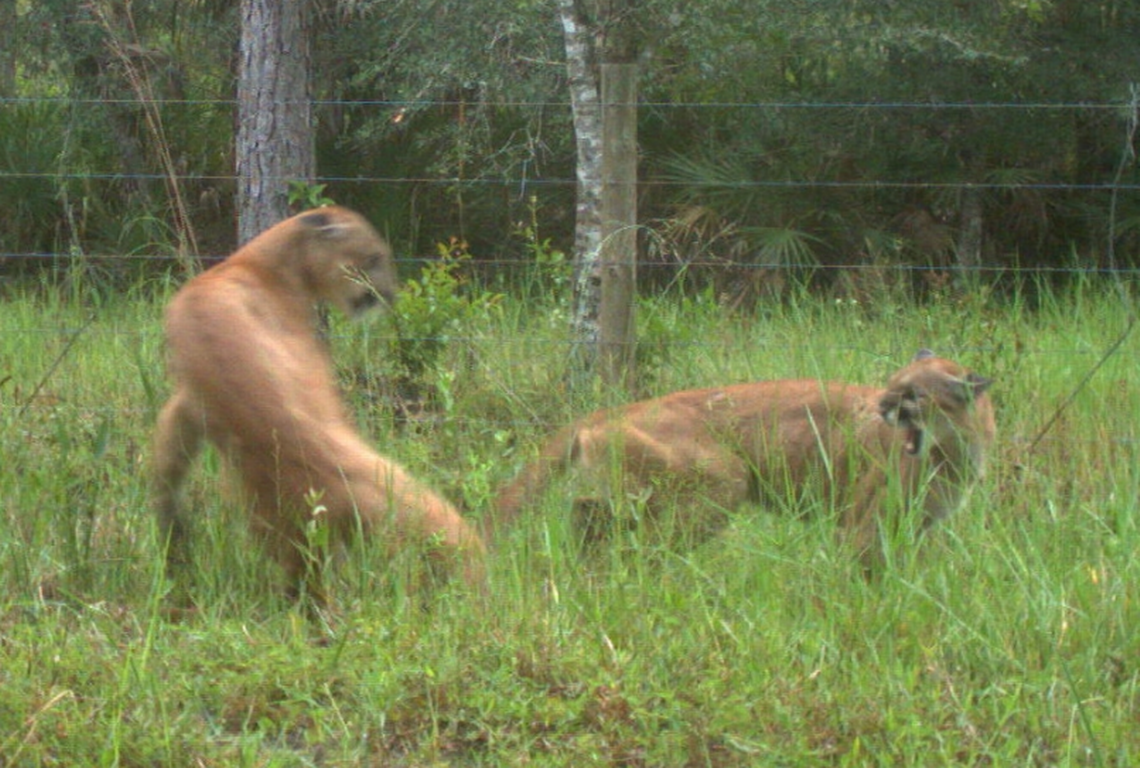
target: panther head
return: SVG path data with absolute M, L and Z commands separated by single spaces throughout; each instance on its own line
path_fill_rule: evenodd
M 991 380 L 968 371 L 957 363 L 937 357 L 929 350 L 923 349 L 910 362 L 891 377 L 879 404 L 879 412 L 887 423 L 905 431 L 904 449 L 908 455 L 918 455 L 933 445 L 948 446 L 951 441 L 959 440 L 980 428 L 992 432 L 992 417 L 987 424 L 977 424 L 974 417 L 975 405 L 991 385 Z

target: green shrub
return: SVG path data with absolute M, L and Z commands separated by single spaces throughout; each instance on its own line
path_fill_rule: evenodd
M 472 325 L 496 311 L 502 296 L 474 286 L 465 270 L 471 259 L 466 242 L 453 238 L 449 242 L 437 244 L 438 258 L 430 261 L 422 267 L 419 277 L 405 281 L 393 313 L 396 335 L 392 342 L 392 358 L 396 363 L 398 377 L 414 382 L 421 382 L 436 372 L 444 351 L 451 342 L 462 337 Z

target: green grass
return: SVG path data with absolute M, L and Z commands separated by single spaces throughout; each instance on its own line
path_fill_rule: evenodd
M 991 474 L 962 513 L 937 531 L 920 557 L 868 584 L 834 543 L 828 523 L 746 511 L 715 541 L 690 552 L 610 551 L 579 558 L 558 499 L 529 516 L 493 559 L 490 603 L 472 606 L 458 590 L 442 589 L 427 609 L 401 591 L 400 568 L 355 550 L 336 567 L 333 589 L 340 613 L 331 634 L 311 625 L 269 587 L 276 575 L 244 535 L 240 515 L 219 491 L 227 483 L 212 459 L 199 468 L 187 497 L 199 513 L 194 593 L 201 610 L 178 621 L 171 619 L 145 487 L 148 432 L 165 392 L 159 319 L 169 286 L 151 285 L 119 298 L 90 298 L 80 288 L 13 291 L 0 308 L 0 381 L 0 573 L 0 765 L 404 766 L 1131 765 L 1140 761 L 1140 509 L 1135 336 L 1099 370 L 1031 453 L 1030 442 L 1128 323 L 1116 293 L 1096 284 L 1051 296 L 1032 310 L 1015 297 L 986 296 L 871 309 L 848 301 L 799 299 L 746 316 L 727 312 L 707 298 L 647 300 L 639 310 L 644 348 L 639 387 L 644 394 L 755 378 L 822 377 L 877 382 L 925 345 L 993 377 L 1000 432 Z M 478 518 L 496 483 L 509 477 L 548 429 L 605 401 L 604 393 L 565 392 L 565 311 L 508 298 L 448 345 L 429 416 L 408 421 L 394 417 L 384 322 L 334 326 L 334 350 L 363 429 L 383 452 L 398 458 Z

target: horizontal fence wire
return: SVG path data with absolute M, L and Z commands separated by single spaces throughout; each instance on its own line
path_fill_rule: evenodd
M 703 259 L 683 260 L 639 259 L 635 262 L 638 268 L 658 268 L 681 269 L 695 268 L 730 269 L 739 272 L 757 271 L 762 272 L 781 271 L 800 275 L 804 273 L 827 274 L 851 273 L 969 275 L 1001 277 L 1006 276 L 1113 276 L 1128 277 L 1140 275 L 1140 267 L 1116 267 L 1093 265 L 1077 267 L 1047 266 L 962 265 L 958 264 L 934 265 L 899 264 L 823 264 L 789 268 L 785 263 L 731 262 Z M 70 261 L 107 262 L 157 262 L 182 263 L 185 259 L 172 253 L 92 254 L 73 255 L 51 252 L 32 253 L 0 251 L 0 264 L 5 260 L 37 260 L 55 262 L 65 265 Z M 492 271 L 497 267 L 516 268 L 522 266 L 541 269 L 533 260 L 525 258 L 481 257 L 476 262 L 479 270 Z M 398 265 L 421 266 L 437 262 L 433 257 L 395 257 L 394 262 Z M 227 254 L 199 254 L 202 259 L 209 262 L 223 259 Z M 615 260 L 608 263 L 624 265 L 631 263 Z M 0 274 L 0 283 L 7 278 Z
M 1121 182 L 1087 183 L 1041 182 L 943 182 L 868 180 L 862 181 L 793 180 L 718 181 L 698 184 L 660 179 L 638 179 L 638 187 L 701 187 L 723 189 L 822 189 L 865 190 L 955 190 L 960 189 L 1001 190 L 1022 189 L 1034 191 L 1140 191 L 1140 183 Z M 573 187 L 578 181 L 567 177 L 477 177 L 469 178 L 453 176 L 416 177 L 406 176 L 338 176 L 316 175 L 316 183 L 360 183 L 425 185 L 487 187 L 494 186 L 513 187 L 546 186 Z M 159 173 L 139 173 L 85 172 L 81 173 L 17 171 L 0 170 L 0 179 L 39 179 L 117 181 L 128 179 L 159 182 L 170 177 Z M 173 177 L 179 181 L 233 182 L 240 178 L 235 175 L 180 174 Z M 287 182 L 292 178 L 262 175 L 263 180 Z
M 1119 102 L 1079 101 L 1051 102 L 1019 102 L 843 101 L 796 102 L 786 101 L 722 102 L 695 102 L 679 101 L 659 102 L 639 100 L 632 105 L 642 108 L 667 109 L 777 109 L 781 110 L 848 109 L 1002 110 L 1120 110 L 1126 106 Z M 371 100 L 367 99 L 339 100 L 312 99 L 305 102 L 318 107 L 353 107 L 372 106 L 388 108 L 430 108 L 435 107 L 552 108 L 571 109 L 570 102 L 563 100 L 509 100 L 488 102 L 477 100 Z M 0 96 L 0 106 L 7 104 L 110 105 L 138 106 L 141 102 L 136 98 L 54 97 L 38 96 Z M 237 99 L 210 99 L 154 98 L 145 103 L 159 106 L 176 105 L 237 106 Z M 619 106 L 629 106 L 629 103 L 612 102 Z M 277 101 L 284 104 L 295 103 L 290 101 Z
M 890 191 L 956 192 L 961 190 L 1096 193 L 1131 193 L 1140 191 L 1140 183 L 1119 176 L 1101 181 L 1072 182 L 1049 180 L 1004 181 L 988 179 L 948 181 L 880 178 L 835 180 L 802 178 L 737 180 L 696 183 L 657 177 L 638 179 L 638 186 L 647 190 L 688 188 L 728 190 L 830 190 L 863 192 Z M 995 102 L 871 101 L 637 102 L 639 110 L 751 110 L 768 111 L 807 110 L 854 111 L 895 111 L 899 110 L 997 112 L 1005 111 L 1094 112 L 1117 114 L 1123 125 L 1135 105 L 1122 101 Z M 501 188 L 518 189 L 521 197 L 531 190 L 575 188 L 577 181 L 572 175 L 550 176 L 522 174 L 514 175 L 320 175 L 312 181 L 317 184 L 402 185 L 473 189 Z M 138 172 L 126 173 L 113 169 L 77 171 L 66 168 L 19 168 L 15 157 L 0 164 L 0 182 L 30 180 L 120 182 L 125 180 L 225 185 L 239 180 L 237 174 Z M 367 108 L 382 110 L 477 108 L 558 109 L 571 110 L 568 100 L 520 100 L 485 102 L 477 100 L 335 100 L 311 99 L 313 107 L 334 109 Z M 144 103 L 135 98 L 11 96 L 0 98 L 0 111 L 9 106 L 40 104 L 81 107 L 125 107 L 141 109 Z M 155 99 L 145 102 L 146 106 L 236 107 L 237 99 Z M 51 259 L 57 254 L 0 252 L 0 258 Z M 173 259 L 169 254 L 126 254 L 122 258 Z M 293 180 L 283 177 L 276 180 L 283 185 Z M 270 175 L 263 182 L 275 181 Z
M 639 188 L 668 190 L 681 187 L 774 190 L 848 190 L 852 191 L 917 190 L 940 192 L 966 190 L 1131 194 L 1140 191 L 1140 183 L 1119 177 L 1098 182 L 1019 181 L 1013 182 L 979 180 L 950 182 L 918 179 L 764 179 L 696 184 L 661 178 L 638 179 Z M 873 111 L 924 110 L 934 112 L 1094 112 L 1120 116 L 1122 126 L 1128 116 L 1127 103 L 1082 101 L 1048 102 L 794 102 L 640 102 L 637 108 L 662 111 L 703 109 L 768 111 L 817 110 Z M 827 264 L 806 266 L 801 269 L 819 273 L 840 272 L 896 273 L 900 275 L 928 273 L 972 273 L 985 276 L 1094 275 L 1122 279 L 1136 276 L 1140 268 L 1098 265 L 1080 266 L 941 265 L 897 264 Z M 313 183 L 434 186 L 478 190 L 498 187 L 526 191 L 547 188 L 573 189 L 578 181 L 571 176 L 498 175 L 469 178 L 444 175 L 363 176 L 319 175 Z M 115 182 L 125 180 L 228 184 L 238 180 L 235 174 L 120 173 L 110 169 L 80 172 L 62 168 L 50 169 L 16 168 L 11 158 L 0 170 L 0 182 L 26 180 Z M 67 263 L 73 261 L 182 262 L 182 256 L 163 250 L 152 252 L 116 253 L 0 252 L 0 265 L 9 260 Z M 459 108 L 476 109 L 482 105 L 474 100 L 313 100 L 314 108 L 391 110 L 396 111 Z M 150 414 L 144 407 L 125 409 L 100 403 L 16 401 L 0 382 L 0 409 L 22 408 L 29 413 L 64 410 L 105 416 Z M 78 333 L 95 334 L 110 333 L 123 340 L 159 342 L 160 328 L 135 329 L 102 327 L 98 320 L 88 329 L 47 324 L 13 329 L 16 333 L 61 340 Z M 758 261 L 729 263 L 716 258 L 642 258 L 637 259 L 638 268 L 730 268 L 737 271 L 787 269 L 784 265 Z M 112 107 L 142 108 L 138 99 L 47 97 L 0 97 L 0 108 L 32 104 L 66 107 Z M 1071 357 L 1091 367 L 1102 354 L 1098 350 L 1071 348 L 1021 350 L 1020 354 Z M 159 99 L 147 105 L 236 109 L 236 99 Z M 566 100 L 505 101 L 486 105 L 496 108 L 571 110 Z M 477 258 L 478 269 L 536 267 L 530 258 Z M 488 344 L 488 339 L 449 333 L 446 343 L 464 345 Z M 572 341 L 512 337 L 512 342 L 566 344 Z M 429 263 L 433 258 L 403 257 L 396 262 L 414 266 Z M 514 426 L 550 426 L 524 418 L 512 419 Z M 1113 443 L 1132 444 L 1132 437 L 1109 436 Z M 468 418 L 472 427 L 487 426 L 489 419 Z M 1012 443 L 1028 443 L 1031 437 L 1009 436 Z M 226 254 L 199 254 L 207 261 L 223 258 Z M 701 342 L 675 341 L 677 346 L 696 346 Z M 979 349 L 980 354 L 995 350 Z
M 733 180 L 699 183 L 661 178 L 640 178 L 636 184 L 644 190 L 696 189 L 739 190 L 829 190 L 873 193 L 879 191 L 924 191 L 938 194 L 964 191 L 1001 192 L 1015 191 L 1127 195 L 1140 191 L 1140 181 L 1119 175 L 1099 181 L 1070 182 L 1051 180 L 1006 181 L 987 179 L 951 181 L 879 178 L 838 180 L 801 178 Z M 776 112 L 790 110 L 869 111 L 923 110 L 932 112 L 955 111 L 999 113 L 1003 111 L 1091 112 L 1118 115 L 1122 126 L 1129 118 L 1130 104 L 1124 101 L 993 102 L 871 101 L 637 102 L 638 108 L 649 110 L 744 110 Z M 475 190 L 498 188 L 517 190 L 520 197 L 541 189 L 573 190 L 578 182 L 573 176 L 536 176 L 521 172 L 513 175 L 319 175 L 312 182 L 316 184 L 390 185 Z M 0 183 L 28 180 L 111 182 L 133 181 L 228 185 L 238 180 L 236 174 L 181 173 L 173 175 L 158 172 L 126 173 L 112 169 L 78 171 L 65 168 L 19 168 L 17 158 L 0 163 Z M 344 100 L 312 99 L 314 108 L 396 110 L 466 108 L 569 109 L 570 103 L 564 100 L 482 102 L 478 100 L 366 99 Z M 17 96 L 0 98 L 0 108 L 32 104 L 83 107 L 101 106 L 143 108 L 138 98 Z M 1068 268 L 1028 268 L 1006 265 L 998 267 L 953 265 L 934 267 L 902 264 L 897 269 L 952 271 L 966 269 L 980 273 L 1065 272 Z M 147 106 L 236 107 L 237 99 L 156 99 L 146 102 Z M 178 254 L 160 252 L 115 254 L 83 253 L 85 258 L 142 261 L 180 261 Z M 0 251 L 0 260 L 40 261 L 70 258 L 60 253 Z M 645 266 L 715 267 L 724 263 L 713 260 L 654 261 L 641 258 L 638 263 Z M 1133 274 L 1135 270 L 1102 265 L 1090 265 L 1088 271 L 1100 274 Z M 478 259 L 482 265 L 514 266 L 528 262 L 520 259 Z M 733 263 L 737 269 L 767 269 L 774 265 L 759 263 Z M 859 265 L 824 266 L 817 269 L 860 269 Z M 204 259 L 221 258 L 224 254 L 202 253 Z M 292 180 L 280 178 L 282 186 Z
M 23 392 L 14 392 L 0 365 L 0 411 L 16 412 L 31 417 L 41 414 L 50 417 L 69 414 L 109 419 L 121 417 L 136 418 L 153 418 L 153 410 L 147 406 L 126 407 L 70 395 L 60 396 L 56 387 L 46 386 L 41 396 L 29 397 Z M 162 333 L 157 316 L 152 327 L 137 329 L 101 324 L 97 315 L 85 325 L 30 325 L 9 329 L 16 333 L 66 343 L 82 335 L 88 344 L 92 336 L 109 336 L 120 342 L 137 343 L 161 343 Z M 447 414 L 446 419 L 450 425 L 477 430 L 489 427 L 529 430 L 547 430 L 554 426 L 547 419 L 525 415 L 482 417 Z M 1075 362 L 1079 369 L 1091 369 L 1103 360 L 1103 350 L 1076 346 L 1026 347 L 1018 351 L 1019 357 L 1058 358 Z M 1073 443 L 1072 437 L 1004 433 L 1002 439 L 1011 446 L 1021 448 Z M 497 343 L 493 337 L 467 335 L 460 333 L 448 333 L 447 338 L 433 337 L 401 336 L 402 341 L 442 341 L 461 348 Z M 577 343 L 573 339 L 511 334 L 510 344 L 563 346 L 567 349 Z M 1122 446 L 1132 446 L 1140 442 L 1137 438 L 1117 432 L 1084 441 L 1091 446 L 1101 446 L 1106 443 Z M 854 353 L 874 357 L 890 357 L 887 351 L 876 352 L 864 346 L 830 345 L 826 348 L 836 355 Z M 958 353 L 982 357 L 1000 352 L 1001 348 L 985 345 L 958 347 Z M 705 341 L 671 340 L 653 344 L 679 348 L 709 348 L 714 346 Z M 335 333 L 327 336 L 334 344 L 350 341 L 355 337 Z M 419 426 L 429 428 L 444 415 L 431 415 L 419 422 Z M 756 340 L 757 350 L 781 342 Z M 342 363 L 336 367 L 343 372 L 351 372 Z

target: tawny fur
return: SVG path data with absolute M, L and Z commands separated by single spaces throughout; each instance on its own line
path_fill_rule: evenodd
M 493 535 L 500 535 L 524 509 L 534 505 L 555 475 L 573 467 L 597 495 L 576 500 L 579 514 L 612 502 L 616 494 L 643 500 L 649 519 L 662 516 L 663 506 L 672 509 L 673 527 L 696 541 L 724 526 L 730 512 L 746 502 L 797 502 L 808 498 L 834 507 L 843 537 L 852 542 L 867 563 L 879 560 L 882 525 L 911 505 L 921 504 L 920 528 L 925 528 L 955 511 L 984 471 L 986 451 L 995 437 L 994 412 L 986 391 L 991 382 L 925 350 L 892 376 L 885 388 L 811 380 L 779 380 L 684 391 L 614 409 L 595 412 L 555 433 L 534 460 L 497 493 L 492 521 Z
M 462 577 L 474 585 L 482 581 L 482 540 L 451 505 L 408 474 L 400 465 L 378 454 L 360 437 L 341 400 L 326 343 L 317 336 L 316 306 L 328 303 L 352 317 L 380 300 L 393 301 L 398 286 L 389 247 L 364 218 L 348 209 L 329 207 L 294 216 L 263 232 L 224 261 L 191 280 L 176 294 L 166 311 L 165 326 L 173 393 L 159 415 L 154 442 L 154 486 L 161 531 L 171 564 L 184 560 L 189 526 L 177 500 L 181 486 L 204 441 L 212 443 L 240 474 L 252 514 L 252 526 L 270 553 L 285 569 L 295 589 L 305 577 L 306 528 L 315 498 L 335 539 L 344 540 L 357 530 L 381 538 L 389 552 L 421 543 L 439 559 L 458 560 Z M 317 580 L 310 574 L 311 596 L 323 603 Z

